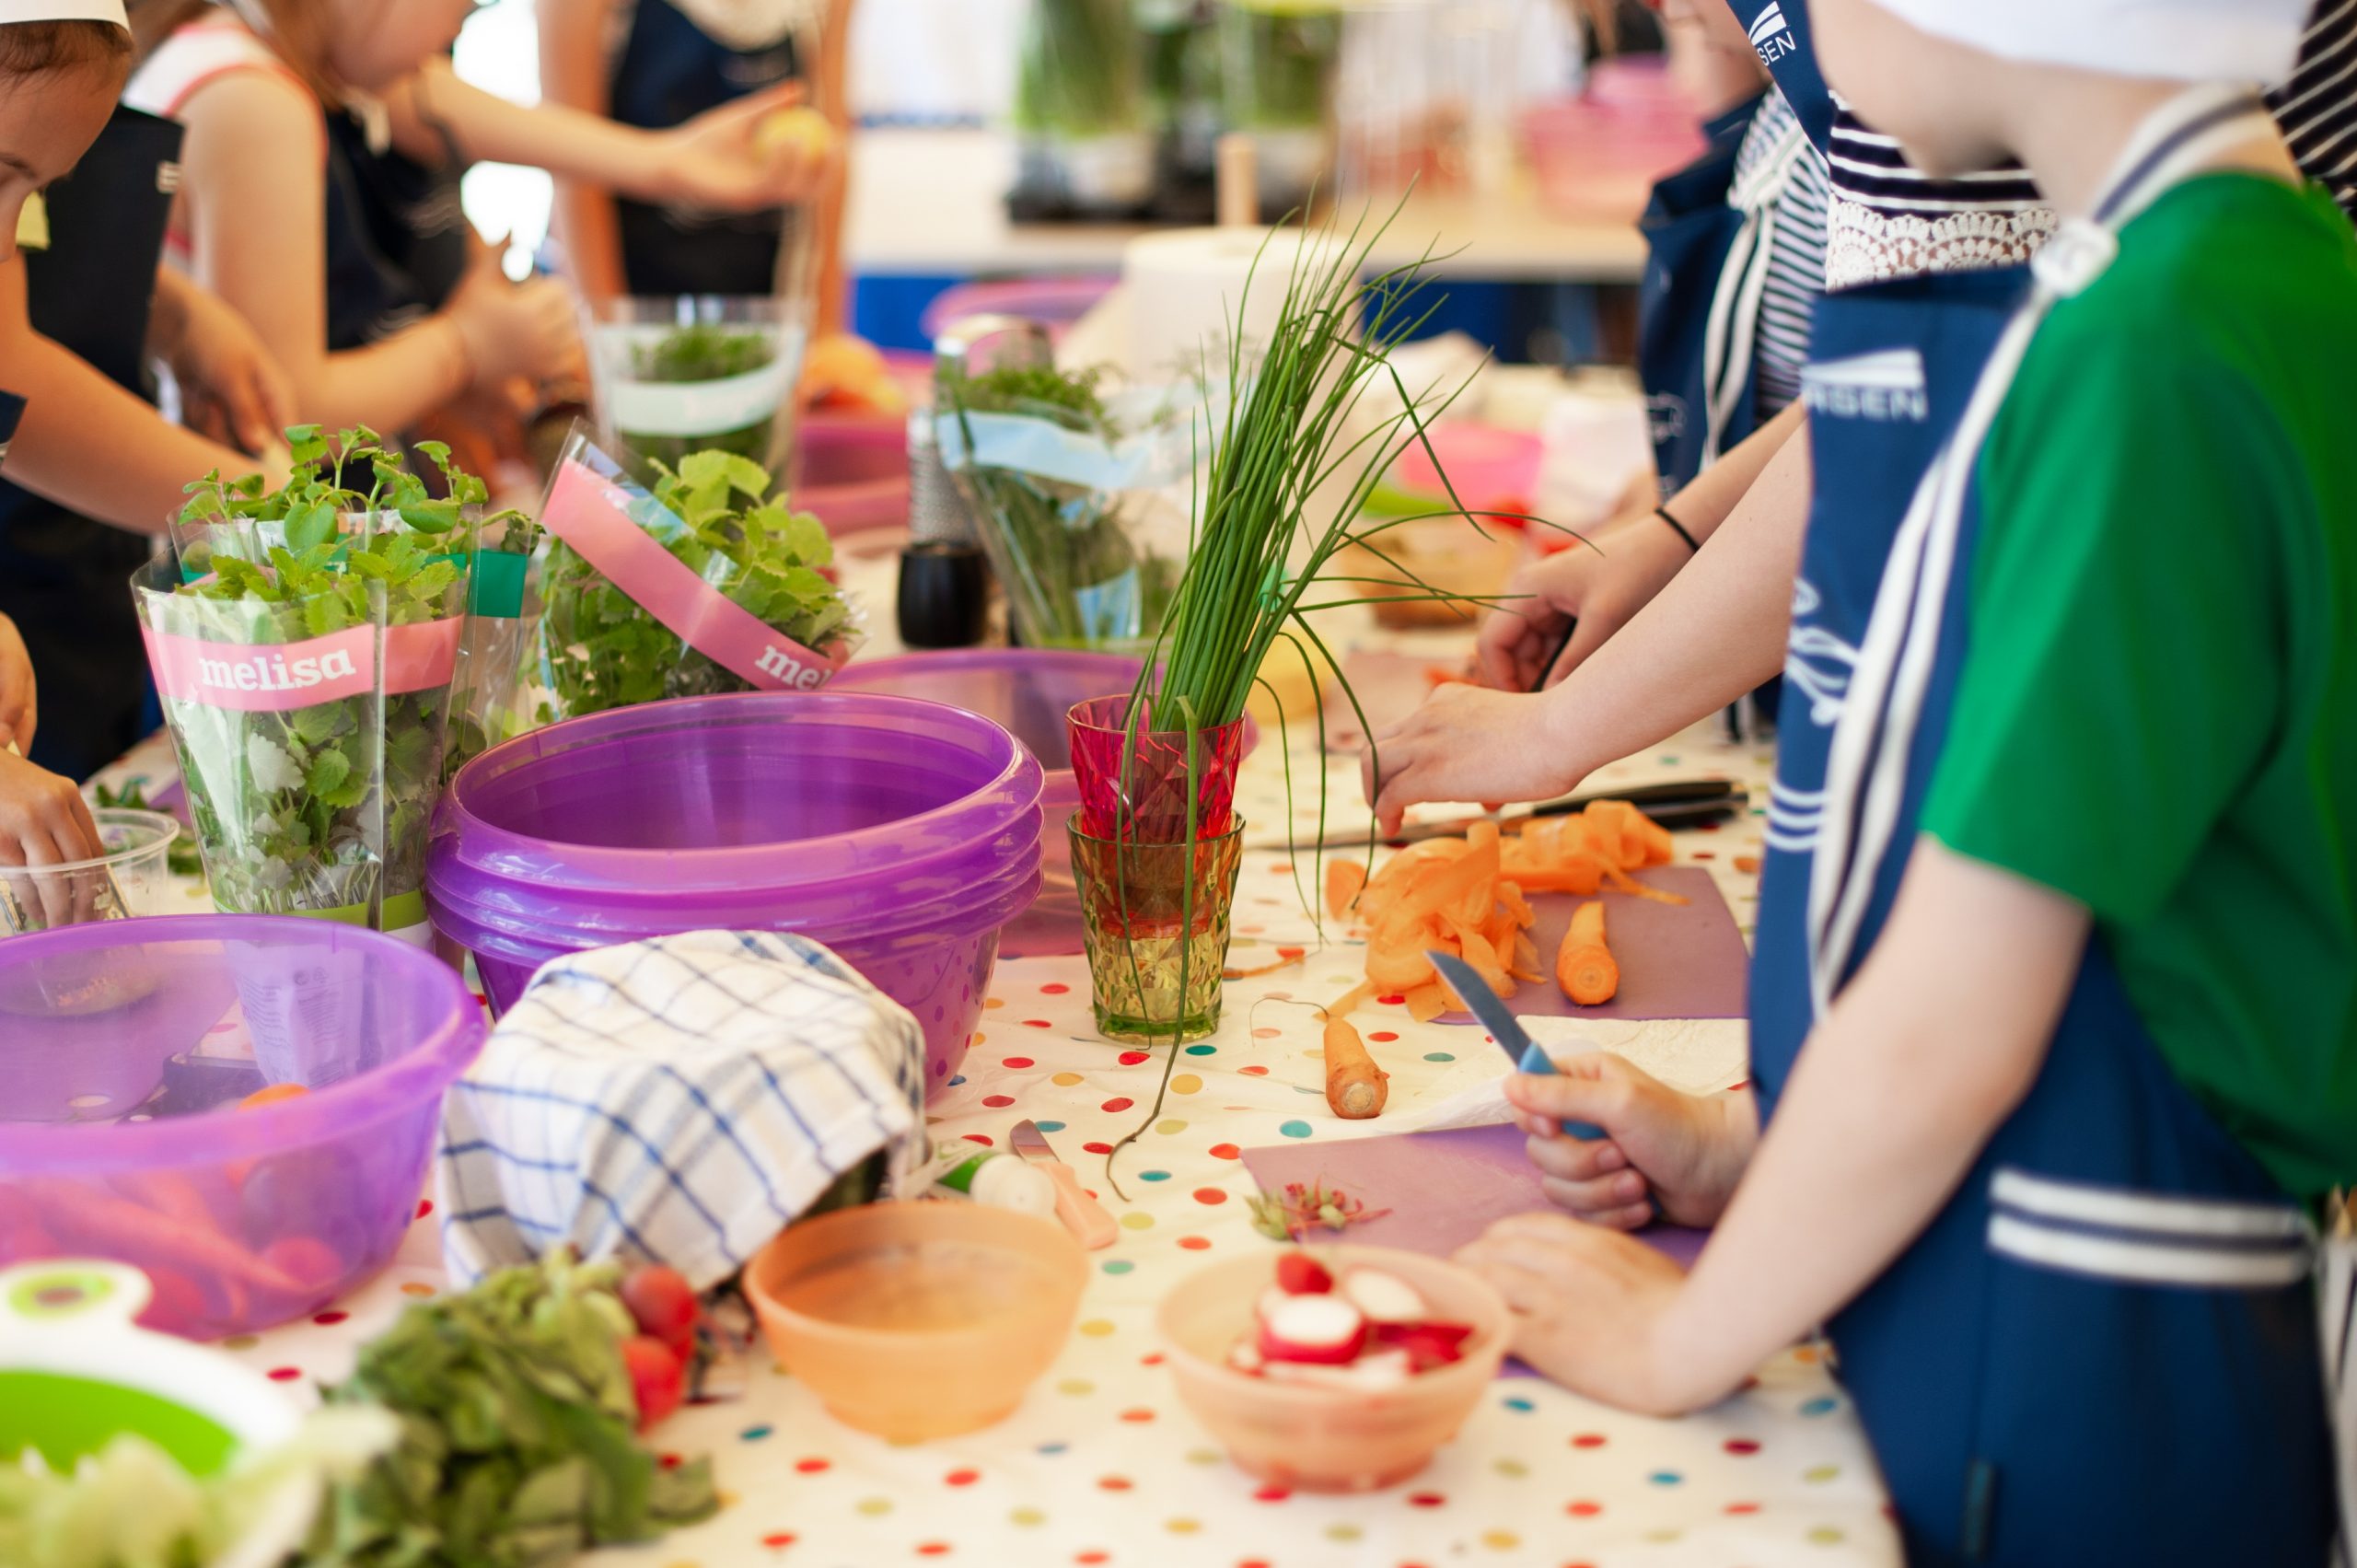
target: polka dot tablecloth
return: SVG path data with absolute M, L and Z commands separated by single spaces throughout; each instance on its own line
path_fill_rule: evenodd
M 598 1560 L 676 1568 L 866 1568 L 893 1563 L 1209 1565 L 1213 1568 L 1438 1568 L 1442 1564 L 1696 1564 L 1705 1568 L 1897 1563 L 1899 1555 L 1870 1457 L 1847 1401 L 1807 1346 L 1762 1367 L 1753 1387 L 1716 1409 L 1668 1423 L 1622 1415 L 1530 1377 L 1498 1380 L 1454 1444 L 1409 1483 L 1374 1495 L 1321 1498 L 1263 1486 L 1232 1466 L 1178 1401 L 1151 1327 L 1157 1300 L 1193 1267 L 1233 1251 L 1271 1247 L 1248 1228 L 1242 1149 L 1285 1139 L 1327 1140 L 1398 1129 L 1401 1114 L 1494 1076 L 1499 1063 L 1478 1034 L 1374 1005 L 1358 1021 L 1392 1078 L 1389 1114 L 1372 1123 L 1340 1122 L 1323 1104 L 1318 1022 L 1303 1002 L 1329 1000 L 1354 983 L 1355 949 L 1319 949 L 1283 854 L 1250 854 L 1240 880 L 1233 963 L 1248 968 L 1302 953 L 1302 963 L 1227 986 L 1221 1032 L 1183 1051 L 1161 1113 L 1120 1158 L 1122 1202 L 1105 1184 L 1103 1156 L 1152 1106 L 1162 1058 L 1093 1037 L 1085 966 L 1078 958 L 1002 963 L 964 1072 L 933 1105 L 936 1135 L 1001 1147 L 1014 1121 L 1030 1115 L 1120 1219 L 1120 1240 L 1091 1258 L 1092 1277 L 1069 1345 L 1014 1417 L 983 1434 L 899 1447 L 842 1427 L 788 1376 L 761 1372 L 744 1400 L 682 1411 L 656 1434 L 666 1450 L 714 1453 L 726 1506 L 707 1524 Z M 228 1347 L 290 1387 L 343 1375 L 356 1345 L 443 1283 L 428 1213 L 387 1272 L 331 1313 Z M 1658 754 L 1618 765 L 1596 782 L 1628 784 L 1723 770 L 1748 779 L 1764 805 L 1767 758 L 1698 731 Z M 1680 859 L 1713 866 L 1747 933 L 1752 919 L 1758 815 L 1679 837 Z M 1255 824 L 1284 819 L 1283 773 L 1273 744 L 1247 768 L 1239 808 Z M 1336 767 L 1337 801 L 1355 798 L 1354 771 Z M 1296 782 L 1316 760 L 1295 753 Z

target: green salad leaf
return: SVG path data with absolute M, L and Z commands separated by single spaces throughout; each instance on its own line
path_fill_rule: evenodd
M 618 1263 L 578 1264 L 560 1249 L 531 1264 L 494 1272 L 469 1291 L 412 1306 L 383 1336 L 363 1348 L 352 1377 L 322 1391 L 330 1407 L 377 1405 L 392 1412 L 401 1426 L 397 1446 L 354 1479 L 334 1489 L 301 1562 L 304 1568 L 396 1568 L 444 1563 L 473 1568 L 542 1568 L 601 1545 L 645 1540 L 717 1511 L 708 1458 L 668 1468 L 634 1439 L 635 1403 L 620 1346 L 635 1330 L 618 1294 Z
M 770 495 L 771 479 L 760 464 L 737 453 L 707 449 L 685 455 L 675 469 L 656 461 L 652 490 L 633 492 L 631 517 L 683 565 L 749 612 L 804 646 L 822 653 L 853 633 L 852 608 L 822 570 L 834 561 L 831 542 L 818 517 L 792 510 L 784 495 Z M 749 683 L 690 646 L 563 541 L 549 540 L 541 586 L 542 611 L 531 673 L 549 694 L 538 715 L 544 722 L 665 698 L 749 690 Z

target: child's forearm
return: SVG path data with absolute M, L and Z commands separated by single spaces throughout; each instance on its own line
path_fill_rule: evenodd
M 297 405 L 305 421 L 336 428 L 357 424 L 388 433 L 397 433 L 459 396 L 472 381 L 464 342 L 447 310 L 364 347 L 329 354 L 311 366 L 288 366 L 295 381 Z
M 1650 603 L 1547 694 L 1551 741 L 1587 772 L 1647 748 L 1732 703 L 1782 669 L 1789 630 L 1791 596 L 1805 529 L 1811 488 L 1807 443 L 1788 439 L 1775 448 L 1729 520 Z
M 667 194 L 661 141 L 656 134 L 553 101 L 529 106 L 515 103 L 459 79 L 443 60 L 430 61 L 387 99 L 400 145 L 432 161 L 449 156 L 463 161 L 485 160 L 540 168 L 561 178 L 588 182 L 629 195 L 656 200 Z
M 130 532 L 162 533 L 183 502 L 182 486 L 217 467 L 228 476 L 255 470 L 252 459 L 164 420 L 154 408 L 122 389 L 80 357 L 31 330 L 26 312 L 24 271 L 21 261 L 0 266 L 0 359 L 6 370 L 0 382 L 28 401 L 7 459 L 5 477 L 58 504 Z
M 1667 1409 L 1697 1408 L 1724 1395 L 1762 1362 L 1822 1323 L 1887 1267 L 1938 1213 L 1993 1132 L 2035 1082 L 2078 968 L 2089 927 L 2085 911 L 2061 895 L 1919 840 L 1887 928 L 1861 970 L 1813 1032 L 1732 1204 L 1663 1323 L 1654 1353 Z
M 1680 489 L 1666 507 L 1697 540 L 1707 540 L 1745 504 L 1768 470 L 1797 438 L 1802 474 L 1806 475 L 1805 412 L 1803 403 L 1792 403 Z

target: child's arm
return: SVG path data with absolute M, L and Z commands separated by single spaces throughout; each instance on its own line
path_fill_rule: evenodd
M 542 101 L 601 118 L 607 113 L 608 25 L 615 0 L 537 0 Z M 566 271 L 584 296 L 592 300 L 618 297 L 627 293 L 621 262 L 618 223 L 610 192 L 586 181 L 560 178 L 556 182 L 552 226 L 563 251 Z
M 1554 655 L 1550 685 L 1566 677 L 1650 602 L 1694 557 L 1694 549 L 1655 512 L 1650 497 L 1655 487 L 1649 476 L 1643 505 L 1584 533 L 1586 540 L 1518 572 L 1507 593 L 1530 596 L 1527 601 L 1491 611 L 1482 619 L 1476 642 L 1480 679 L 1487 686 L 1509 691 L 1531 691 L 1540 681 L 1539 660 Z M 1696 541 L 1707 540 L 1734 515 L 1770 465 L 1805 425 L 1802 405 L 1795 402 L 1695 478 L 1665 508 Z M 1782 505 L 1775 519 L 1796 535 L 1805 519 L 1805 489 L 1800 506 Z M 1790 497 L 1787 467 L 1762 494 Z M 1783 463 L 1807 461 L 1805 436 L 1798 452 Z M 1756 527 L 1760 508 L 1756 506 L 1743 514 Z M 1567 642 L 1563 632 L 1572 621 L 1578 622 Z
M 1806 442 L 1788 439 L 1776 451 L 1731 517 L 1641 612 L 1560 684 L 1539 696 L 1511 694 L 1464 684 L 1442 686 L 1410 717 L 1378 738 L 1362 766 L 1368 796 L 1389 832 L 1409 805 L 1429 801 L 1517 801 L 1547 798 L 1570 790 L 1592 770 L 1649 746 L 1733 702 L 1781 669 L 1807 509 L 1810 472 Z
M 292 388 L 281 367 L 239 313 L 183 273 L 167 266 L 157 273 L 146 348 L 149 355 L 169 366 L 180 395 L 184 422 L 211 439 L 235 443 L 248 452 L 261 453 L 279 446 L 284 429 L 296 422 Z
M 818 190 L 832 157 L 812 156 L 792 138 L 763 145 L 754 135 L 760 122 L 802 100 L 802 86 L 792 82 L 726 103 L 664 132 L 628 126 L 553 100 L 531 107 L 515 103 L 457 78 L 447 61 L 437 57 L 386 96 L 397 144 L 424 161 L 487 160 L 542 168 L 554 174 L 649 201 L 680 201 L 716 210 L 747 211 L 802 201 Z
M 183 503 L 182 486 L 217 467 L 228 477 L 253 470 L 256 465 L 242 454 L 164 420 L 155 410 L 66 349 L 32 331 L 28 315 L 25 270 L 20 257 L 0 264 L 0 363 L 7 366 L 7 386 L 28 401 L 5 466 L 6 478 L 69 508 L 130 531 L 160 534 Z
M 1507 1222 L 1460 1255 L 1499 1285 L 1524 1318 L 1516 1352 L 1569 1388 L 1638 1411 L 1672 1414 L 1723 1398 L 1764 1360 L 1816 1328 L 1885 1269 L 1938 1212 L 1992 1133 L 2034 1084 L 2075 976 L 2090 926 L 2086 910 L 2060 893 L 1918 840 L 1886 933 L 1812 1036 L 1731 1204 L 1689 1277 L 1638 1242 L 1611 1231 L 1544 1216 Z
M 396 432 L 474 384 L 496 387 L 514 377 L 550 378 L 565 374 L 579 362 L 570 302 L 552 279 L 510 286 L 488 261 L 469 276 L 439 313 L 365 347 L 331 353 L 327 345 L 322 130 L 316 103 L 289 80 L 240 71 L 200 87 L 181 110 L 187 129 L 181 203 L 193 238 L 198 279 L 237 309 L 277 353 L 293 385 L 300 418 L 331 426 L 358 424 Z

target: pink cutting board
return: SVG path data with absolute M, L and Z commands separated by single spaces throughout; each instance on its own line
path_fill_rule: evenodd
M 1503 1125 L 1325 1142 L 1305 1142 L 1244 1150 L 1241 1159 L 1263 1192 L 1280 1190 L 1289 1182 L 1325 1183 L 1364 1202 L 1370 1210 L 1388 1210 L 1382 1217 L 1349 1226 L 1341 1238 L 1447 1259 L 1500 1219 L 1551 1208 L 1525 1154 L 1525 1135 L 1515 1125 Z M 1709 1233 L 1705 1231 L 1657 1223 L 1635 1234 L 1683 1267 L 1690 1268 Z M 1504 1376 L 1532 1375 L 1519 1360 L 1508 1359 Z M 1309 1239 L 1337 1239 L 1331 1232 L 1318 1231 Z
M 1295 1142 L 1242 1151 L 1242 1161 L 1263 1191 L 1278 1191 L 1289 1182 L 1336 1186 L 1374 1210 L 1389 1210 L 1384 1217 L 1351 1225 L 1343 1236 L 1351 1241 L 1445 1258 L 1478 1237 L 1496 1220 L 1551 1207 L 1525 1153 L 1526 1135 L 1513 1124 L 1318 1142 Z M 1681 1264 L 1690 1264 L 1708 1232 L 1658 1224 L 1637 1234 Z
M 1542 895 L 1532 900 L 1537 921 L 1532 933 L 1545 982 L 1523 985 L 1507 1005 L 1517 1016 L 1631 1020 L 1728 1018 L 1747 1016 L 1747 947 L 1713 877 L 1702 866 L 1658 867 L 1635 875 L 1643 883 L 1688 897 L 1689 904 L 1678 907 L 1609 890 L 1604 891 L 1608 943 L 1620 968 L 1620 982 L 1613 1001 L 1592 1007 L 1573 1004 L 1552 979 L 1554 961 L 1580 899 L 1570 895 Z M 1471 1015 L 1456 1011 L 1443 1016 L 1444 1023 L 1470 1024 Z

